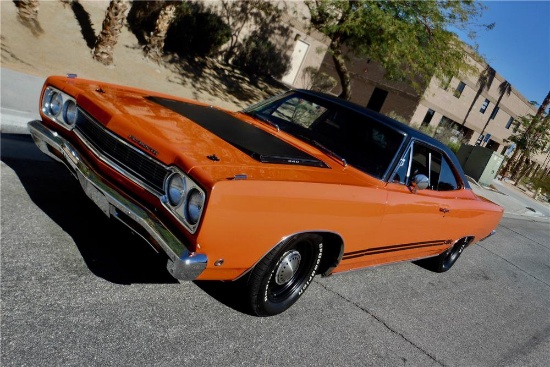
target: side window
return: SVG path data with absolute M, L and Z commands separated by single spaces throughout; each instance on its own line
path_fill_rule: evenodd
M 418 174 L 422 174 L 428 177 L 429 181 L 428 189 L 439 191 L 446 191 L 458 189 L 459 186 L 454 173 L 446 158 L 438 151 L 422 144 L 415 142 L 412 146 L 412 155 L 410 147 L 399 162 L 398 167 L 393 177 L 392 182 L 398 182 L 404 184 L 408 184 L 411 178 Z
M 441 164 L 441 171 L 439 176 L 439 180 L 437 190 L 440 191 L 445 191 L 456 190 L 459 186 L 454 173 L 446 158 L 443 157 Z

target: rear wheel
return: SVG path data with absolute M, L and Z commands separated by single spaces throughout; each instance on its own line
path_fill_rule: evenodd
M 465 248 L 469 242 L 467 239 L 462 239 L 454 244 L 453 246 L 441 254 L 436 257 L 424 260 L 422 260 L 424 266 L 435 272 L 441 273 L 449 270 L 454 264 L 460 256 Z
M 259 316 L 269 316 L 279 314 L 292 306 L 310 285 L 315 275 L 322 257 L 323 247 L 321 236 L 314 234 L 300 234 L 283 241 L 268 253 L 253 269 L 248 280 L 248 295 L 252 312 Z

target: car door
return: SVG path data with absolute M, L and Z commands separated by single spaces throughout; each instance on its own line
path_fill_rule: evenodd
M 437 148 L 419 141 L 413 141 L 401 159 L 398 167 L 387 185 L 388 197 L 386 213 L 383 219 L 383 227 L 387 232 L 385 245 L 377 249 L 380 256 L 385 256 L 385 261 L 395 261 L 425 257 L 440 253 L 452 243 L 455 231 L 453 227 L 457 225 L 456 219 L 459 215 L 456 203 L 457 199 L 455 194 L 460 188 L 459 182 L 450 162 L 445 153 Z M 424 189 L 415 188 L 414 179 L 423 175 L 428 178 L 428 187 Z

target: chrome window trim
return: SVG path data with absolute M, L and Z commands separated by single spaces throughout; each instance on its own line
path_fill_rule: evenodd
M 420 139 L 416 138 L 411 138 L 407 145 L 405 151 L 401 155 L 401 159 L 405 158 L 406 154 L 408 153 L 410 154 L 409 161 L 409 166 L 407 174 L 410 175 L 410 168 L 413 152 L 415 142 L 416 143 L 423 145 L 434 151 L 435 151 L 442 155 L 442 157 L 446 159 L 450 167 L 457 182 L 457 189 L 451 191 L 459 190 L 466 188 L 465 184 L 460 175 L 456 170 L 453 160 L 449 157 L 447 153 L 438 147 L 430 143 Z M 391 183 L 397 172 L 400 167 L 396 165 L 389 176 L 388 183 Z M 410 148 L 410 152 L 408 151 Z

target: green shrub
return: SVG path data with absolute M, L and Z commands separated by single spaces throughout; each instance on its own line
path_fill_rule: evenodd
M 429 125 L 425 126 L 419 126 L 417 125 L 412 127 L 428 135 L 433 137 L 449 147 L 455 154 L 458 152 L 461 146 L 465 141 L 463 134 L 455 130 L 448 126 L 439 126 L 435 128 Z
M 337 84 L 337 80 L 326 73 L 319 71 L 316 67 L 309 66 L 304 68 L 303 75 L 304 83 L 307 89 L 309 89 L 325 93 L 330 92 Z
M 182 58 L 191 59 L 197 57 L 201 58 L 211 56 L 219 51 L 220 47 L 230 39 L 231 35 L 231 29 L 223 20 L 220 16 L 198 3 L 189 3 L 185 2 L 178 7 L 177 14 L 167 33 L 164 49 L 169 52 L 173 52 Z
M 404 124 L 409 125 L 410 125 L 410 121 L 409 121 L 405 118 L 394 111 L 390 111 L 387 115 L 387 116 Z M 417 128 L 415 129 L 419 130 L 419 128 L 415 126 L 412 127 Z
M 281 78 L 287 71 L 290 65 L 290 57 L 281 49 L 271 42 L 266 34 L 261 33 L 254 31 L 250 36 L 245 39 L 233 61 L 233 64 L 250 75 L 257 76 L 271 76 L 275 78 Z
M 532 184 L 534 189 L 536 190 L 540 189 L 542 194 L 546 195 L 550 195 L 550 177 L 546 176 L 548 177 L 538 178 L 531 178 L 527 180 Z

